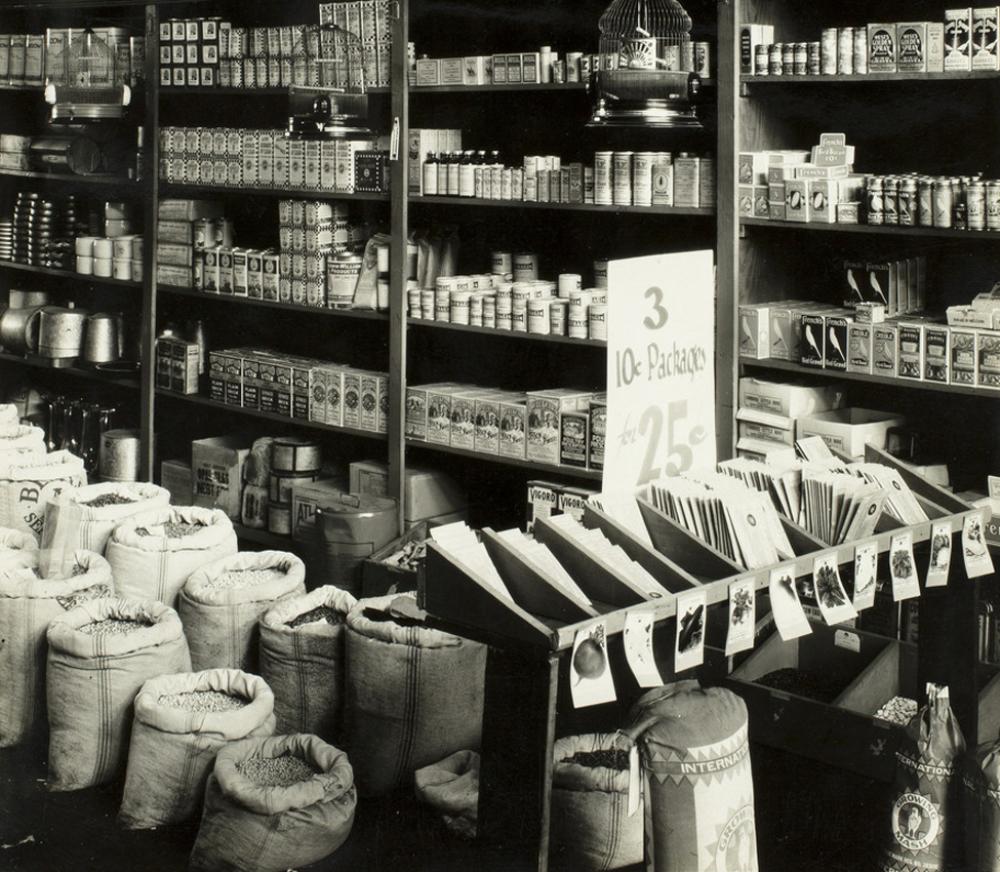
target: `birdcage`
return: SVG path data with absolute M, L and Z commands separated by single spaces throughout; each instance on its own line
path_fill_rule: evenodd
M 127 85 L 123 85 L 117 69 L 116 51 L 90 28 L 74 31 L 62 55 L 59 73 L 60 83 L 54 82 L 46 87 L 45 99 L 52 107 L 51 121 L 61 123 L 121 118 L 130 101 L 131 94 Z
M 693 65 L 690 16 L 677 0 L 613 0 L 600 19 L 599 68 L 592 75 L 591 86 L 595 98 L 594 125 L 615 125 L 696 128 L 701 126 L 694 107 L 701 90 L 701 80 L 691 72 Z
M 292 64 L 292 83 L 289 88 L 289 136 L 293 138 L 314 139 L 343 138 L 347 139 L 372 138 L 373 134 L 368 124 L 369 108 L 368 84 L 375 79 L 377 65 L 374 47 L 366 46 L 357 35 L 335 24 L 328 24 L 307 27 L 293 49 Z

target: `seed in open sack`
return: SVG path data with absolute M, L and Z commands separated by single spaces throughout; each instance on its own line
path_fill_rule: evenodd
M 785 668 L 773 671 L 756 680 L 758 684 L 777 690 L 792 693 L 822 702 L 832 702 L 843 688 L 840 682 L 826 675 L 792 668 Z
M 229 589 L 255 586 L 281 578 L 285 573 L 272 569 L 239 569 L 222 573 L 216 577 L 208 580 L 205 585 L 207 589 Z
M 629 770 L 629 753 L 621 749 L 607 749 L 593 752 L 577 752 L 563 761 L 589 768 L 605 768 L 620 771 Z
M 122 505 L 134 503 L 136 500 L 128 496 L 122 494 L 111 492 L 112 493 L 103 494 L 89 501 L 80 503 L 88 507 L 97 508 L 115 505 Z
M 198 523 L 176 522 L 170 522 L 160 525 L 157 529 L 163 532 L 155 533 L 146 527 L 136 528 L 136 534 L 142 536 L 160 535 L 171 539 L 182 538 L 194 534 L 200 531 L 206 525 Z
M 146 621 L 114 619 L 106 619 L 99 621 L 94 621 L 79 628 L 80 632 L 93 636 L 118 635 L 125 635 L 153 625 Z
M 227 712 L 241 709 L 249 704 L 249 700 L 241 696 L 210 690 L 208 691 L 193 691 L 162 695 L 157 699 L 160 705 L 198 713 L 210 713 Z
M 875 718 L 887 721 L 900 726 L 906 726 L 917 715 L 919 707 L 917 701 L 897 695 L 884 704 L 875 714 Z
M 258 786 L 267 787 L 286 787 L 306 781 L 319 772 L 304 759 L 288 754 L 277 757 L 251 756 L 238 763 L 236 767 L 239 773 Z
M 325 621 L 332 625 L 338 625 L 343 623 L 344 619 L 343 615 L 335 609 L 328 606 L 322 606 L 304 613 L 291 620 L 286 622 L 287 626 L 294 628 L 307 624 Z
M 67 611 L 89 601 L 106 597 L 110 597 L 112 593 L 110 586 L 106 584 L 97 584 L 85 589 L 78 591 L 71 595 L 63 597 L 57 597 L 57 602 Z

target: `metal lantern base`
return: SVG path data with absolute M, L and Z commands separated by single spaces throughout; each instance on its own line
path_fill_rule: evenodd
M 610 108 L 602 99 L 598 104 L 587 127 L 638 127 L 701 130 L 703 126 L 694 109 L 688 104 L 662 100 L 649 100 L 644 103 L 626 106 L 618 105 Z

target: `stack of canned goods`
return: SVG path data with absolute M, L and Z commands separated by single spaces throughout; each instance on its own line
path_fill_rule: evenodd
M 821 40 L 801 42 L 780 42 L 765 44 L 757 44 L 754 48 L 753 72 L 754 76 L 775 76 L 862 75 L 868 73 L 868 60 L 869 44 L 867 26 L 856 27 L 826 28 L 822 30 Z
M 539 279 L 537 254 L 530 252 L 516 253 L 498 251 L 493 253 L 493 274 L 437 277 L 434 289 L 420 289 L 413 284 L 408 291 L 409 318 L 538 335 L 566 336 L 576 339 L 607 340 L 607 261 L 595 261 L 595 287 L 584 290 L 580 274 L 564 273 L 555 282 Z
M 981 176 L 967 177 L 937 176 L 907 174 L 883 176 L 875 175 L 866 177 L 865 200 L 865 222 L 872 226 L 895 225 L 909 227 L 915 226 L 974 231 L 1000 231 L 1000 179 L 985 179 Z
M 58 201 L 43 198 L 35 192 L 19 192 L 15 205 L 8 250 L 9 258 L 18 263 L 53 269 L 71 269 L 73 254 L 73 241 L 78 225 L 77 203 L 75 197 L 70 196 Z

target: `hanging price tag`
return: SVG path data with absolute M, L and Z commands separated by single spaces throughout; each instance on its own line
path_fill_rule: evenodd
M 578 631 L 575 637 L 570 672 L 571 695 L 574 707 L 579 708 L 615 701 L 616 695 L 607 652 L 606 627 L 605 621 L 601 621 Z
M 814 593 L 821 612 L 827 624 L 832 626 L 855 618 L 857 613 L 848 598 L 840 577 L 836 554 L 828 554 L 815 558 L 813 566 L 813 577 Z
M 966 516 L 963 524 L 962 541 L 963 555 L 967 576 L 972 579 L 992 574 L 994 570 L 994 565 L 984 538 L 982 522 L 979 514 Z
M 675 672 L 679 672 L 702 665 L 704 659 L 704 648 L 707 605 L 707 591 L 697 589 L 678 594 L 676 598 L 677 612 L 675 646 Z
M 952 554 L 952 536 L 950 523 L 945 522 L 932 524 L 930 536 L 930 555 L 925 587 L 930 588 L 947 586 Z
M 623 639 L 626 659 L 640 687 L 645 688 L 659 687 L 664 683 L 655 662 L 653 646 L 653 635 L 654 617 L 652 611 L 645 609 L 626 612 Z
M 736 580 L 729 586 L 729 619 L 725 653 L 727 657 L 753 648 L 756 622 L 756 586 L 754 578 Z
M 812 631 L 801 604 L 792 571 L 777 569 L 771 572 L 769 580 L 769 592 L 775 623 L 782 640 L 787 642 L 811 633 Z
M 889 559 L 894 603 L 920 596 L 920 591 L 913 553 L 913 545 L 912 532 L 907 531 L 891 537 Z
M 877 587 L 877 569 L 878 547 L 876 540 L 858 544 L 855 549 L 854 572 L 854 591 L 853 604 L 856 611 L 860 611 L 871 608 L 874 604 Z

